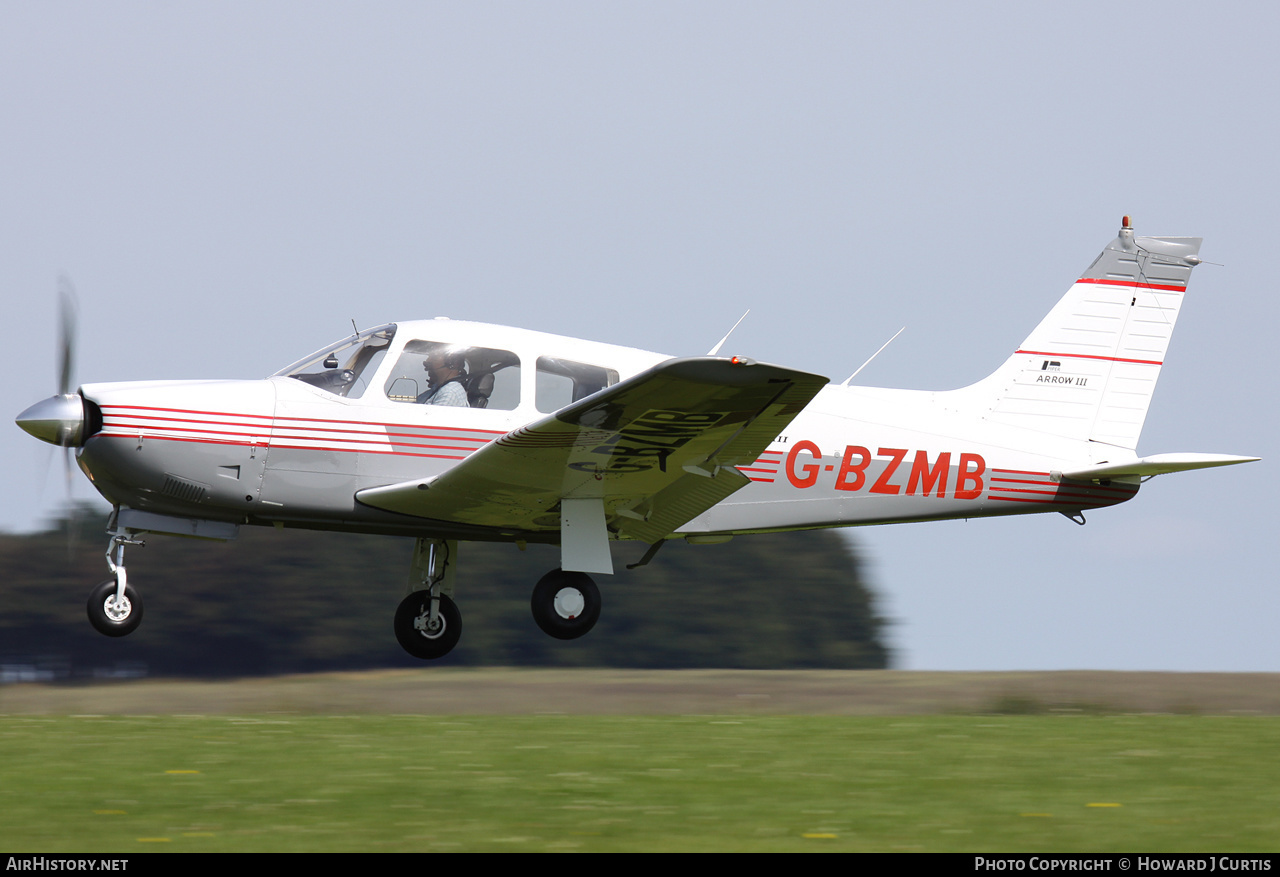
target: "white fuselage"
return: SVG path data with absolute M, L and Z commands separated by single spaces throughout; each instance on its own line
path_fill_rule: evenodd
M 140 510 L 232 522 L 400 533 L 435 532 L 462 539 L 558 539 L 558 531 L 512 533 L 498 528 L 461 529 L 366 507 L 354 498 L 357 490 L 442 473 L 487 443 L 562 406 L 574 368 L 584 364 L 617 382 L 669 358 L 659 354 L 506 327 L 440 320 L 399 323 L 387 348 L 346 396 L 283 374 L 259 381 L 155 382 L 85 385 L 81 392 L 101 410 L 101 429 L 84 443 L 80 464 L 108 501 Z M 1136 478 L 1105 483 L 1059 483 L 1056 472 L 1099 462 L 1099 445 L 987 420 L 962 391 L 930 392 L 827 386 L 752 465 L 738 467 L 752 482 L 680 528 L 677 535 L 705 535 L 1080 509 L 1115 504 L 1136 494 Z M 422 376 L 401 366 L 412 345 L 439 343 L 495 352 L 505 363 L 489 408 L 447 407 L 418 403 L 414 394 L 425 390 Z

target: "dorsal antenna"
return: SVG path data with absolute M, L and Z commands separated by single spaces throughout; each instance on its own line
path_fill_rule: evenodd
M 717 356 L 721 348 L 726 342 L 732 333 L 750 312 L 749 308 L 731 328 L 727 334 L 707 353 L 707 356 Z
M 894 340 L 905 330 L 905 325 L 889 339 L 851 375 L 840 386 L 849 386 L 851 381 L 868 365 Z

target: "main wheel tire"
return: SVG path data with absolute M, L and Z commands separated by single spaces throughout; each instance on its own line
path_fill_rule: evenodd
M 87 612 L 90 623 L 99 633 L 112 637 L 121 637 L 132 633 L 141 623 L 143 612 L 142 602 L 132 586 L 126 585 L 123 600 L 117 600 L 117 580 L 109 579 L 96 586 L 91 592 L 87 605 Z
M 601 609 L 601 596 L 596 584 L 589 576 L 581 572 L 566 572 L 557 568 L 543 576 L 534 588 L 531 600 L 532 613 L 536 623 L 543 632 L 557 639 L 570 640 L 583 636 L 592 629 L 599 617 Z
M 394 616 L 394 629 L 397 640 L 404 650 L 414 657 L 427 660 L 443 657 L 455 647 L 461 636 L 461 614 L 455 604 L 448 596 L 440 595 L 437 627 L 433 630 L 416 627 L 418 620 L 430 615 L 430 593 L 426 589 L 409 594 L 399 605 Z

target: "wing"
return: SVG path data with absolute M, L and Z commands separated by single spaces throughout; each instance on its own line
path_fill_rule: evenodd
M 438 477 L 360 490 L 355 497 L 368 506 L 429 519 L 492 527 L 511 535 L 521 532 L 557 531 L 570 527 L 568 507 L 593 510 L 576 521 L 605 537 L 605 526 L 621 537 L 654 543 L 750 482 L 734 467 L 752 462 L 828 382 L 825 377 L 740 359 L 702 357 L 670 360 L 499 438 Z

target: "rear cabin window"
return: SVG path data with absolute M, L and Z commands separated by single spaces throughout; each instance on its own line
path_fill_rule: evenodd
M 563 359 L 543 356 L 537 360 L 535 402 L 537 410 L 544 413 L 550 413 L 582 399 L 618 382 L 618 374 L 616 370 L 581 363 Z
M 406 344 L 385 385 L 386 396 L 392 401 L 413 404 L 427 404 L 507 410 L 516 408 L 520 400 L 520 360 L 512 351 L 465 346 L 451 343 L 414 340 Z

